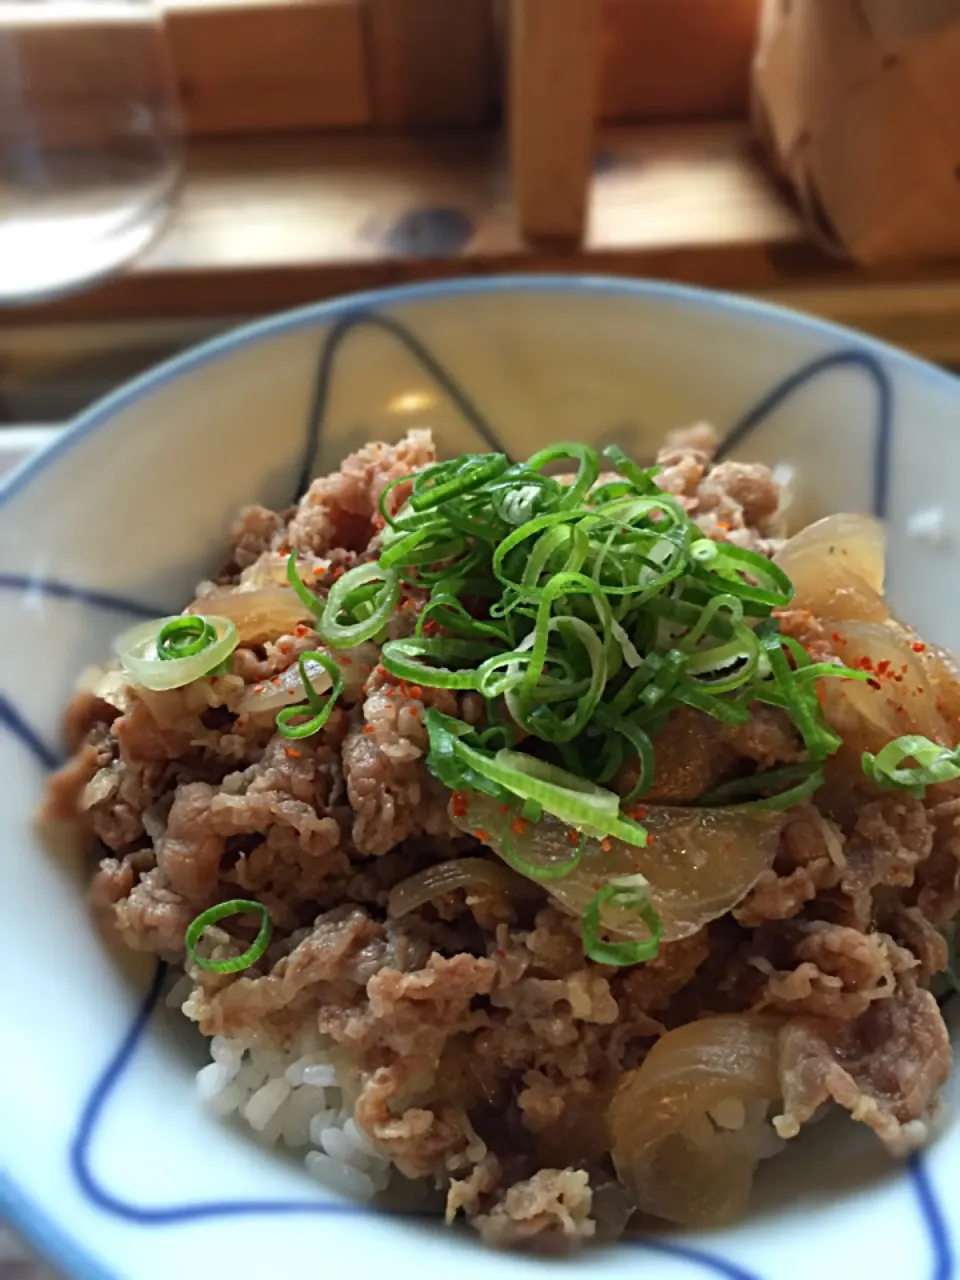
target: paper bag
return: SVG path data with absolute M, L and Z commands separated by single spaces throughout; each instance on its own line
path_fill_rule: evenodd
M 960 0 L 765 0 L 753 73 L 754 121 L 776 169 L 790 181 L 814 232 L 825 245 L 868 265 L 896 259 L 941 257 L 960 253 Z

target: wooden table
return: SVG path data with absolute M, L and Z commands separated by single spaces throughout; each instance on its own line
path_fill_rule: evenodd
M 0 312 L 0 348 L 5 329 L 106 320 L 124 321 L 196 316 L 246 317 L 356 290 L 408 281 L 500 272 L 569 271 L 672 279 L 767 296 L 857 325 L 937 359 L 960 362 L 960 262 L 866 272 L 823 253 L 808 240 L 787 198 L 773 185 L 752 151 L 747 125 L 736 123 L 619 129 L 600 133 L 590 196 L 588 229 L 583 246 L 565 251 L 523 242 L 517 228 L 505 147 L 500 137 L 466 134 L 432 138 L 332 137 L 207 142 L 192 145 L 179 205 L 161 239 L 122 278 L 64 301 Z

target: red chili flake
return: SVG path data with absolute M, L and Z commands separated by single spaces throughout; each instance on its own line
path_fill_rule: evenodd
M 580 839 L 579 834 L 572 828 L 568 828 L 567 835 L 568 842 L 572 845 L 578 845 Z
M 894 674 L 893 679 L 898 683 L 903 683 L 904 678 L 902 674 Z
M 911 647 L 913 651 L 919 654 L 926 652 L 926 646 L 923 642 L 917 641 L 912 643 Z
M 435 634 L 438 629 L 438 624 L 433 618 L 428 618 L 424 624 L 422 629 L 424 634 L 429 635 Z
M 496 948 L 494 953 L 497 958 L 501 960 L 506 958 L 506 952 L 501 948 Z
M 890 660 L 884 659 L 876 665 L 876 671 L 878 675 L 886 675 L 890 667 Z
M 505 816 L 509 812 L 509 805 L 505 803 L 499 806 L 499 812 Z
M 655 837 L 653 833 L 648 833 L 647 844 L 651 845 L 655 843 Z
M 642 805 L 637 805 L 628 815 L 635 820 L 640 821 L 644 820 L 647 816 L 647 808 Z
M 519 836 L 523 834 L 529 824 L 527 820 L 521 817 L 516 817 L 511 824 L 511 830 L 514 834 Z
M 364 726 L 363 732 L 368 735 L 373 734 L 375 730 L 372 725 L 369 724 Z
M 305 625 L 301 623 L 296 626 L 295 630 L 295 634 L 299 637 L 304 637 L 307 633 L 307 629 Z
M 418 718 L 420 715 L 420 707 L 414 705 L 409 708 L 409 712 L 414 718 Z
M 611 851 L 612 846 L 610 840 L 607 838 L 605 838 L 600 841 L 600 846 L 603 852 L 607 853 Z
M 924 694 L 925 690 L 924 687 L 919 687 L 918 685 L 916 692 L 921 695 Z
M 478 840 L 485 843 L 489 842 L 489 834 L 481 828 L 474 829 L 474 837 Z
M 302 756 L 302 751 L 295 747 L 289 746 L 285 748 L 285 754 L 291 758 L 298 758 Z
M 313 576 L 318 578 L 324 576 L 327 571 L 327 565 L 317 565 L 313 570 Z
M 869 678 L 865 683 L 872 689 L 876 690 L 880 690 L 881 686 L 879 681 L 873 678 Z
M 602 882 L 595 880 L 592 882 L 592 886 L 595 891 L 599 890 L 602 886 Z
M 335 661 L 341 666 L 345 668 L 351 666 L 351 659 L 345 655 L 336 655 Z
M 333 582 L 337 580 L 344 575 L 344 570 L 342 566 L 338 566 L 333 570 L 332 577 Z
M 840 633 L 835 631 L 832 634 L 831 638 L 834 643 L 841 644 L 845 643 L 844 637 Z
M 718 528 L 724 531 L 730 531 L 731 527 L 730 523 L 726 521 L 722 520 L 716 520 L 716 524 Z
M 272 677 L 270 682 L 275 686 L 279 687 L 280 683 L 280 675 L 275 675 L 277 676 Z
M 254 692 L 259 695 L 263 693 L 265 685 L 261 683 L 254 686 Z
M 462 792 L 454 792 L 452 797 L 451 806 L 452 813 L 454 817 L 461 818 L 465 817 L 468 809 L 468 799 L 466 793 Z
M 905 675 L 908 671 L 908 667 L 905 663 L 900 669 L 901 673 Z
M 287 641 L 282 641 L 277 646 L 280 653 L 285 654 L 289 653 L 291 649 L 291 645 Z
M 288 544 L 284 543 L 279 549 L 279 554 L 285 556 L 289 556 L 291 549 Z
M 418 699 L 422 698 L 423 690 L 419 685 L 411 685 L 409 691 L 409 696 L 414 699 Z
M 246 724 L 246 719 L 242 716 L 237 716 L 235 723 L 235 728 L 242 729 Z

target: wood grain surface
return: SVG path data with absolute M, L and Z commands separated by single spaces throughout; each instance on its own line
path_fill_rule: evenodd
M 657 277 L 746 291 L 849 286 L 867 288 L 880 281 L 960 280 L 960 262 L 862 270 L 825 255 L 809 242 L 793 209 L 770 181 L 752 152 L 746 125 L 673 126 L 609 131 L 598 136 L 585 244 L 571 251 L 526 246 L 518 233 L 504 146 L 497 137 L 466 135 L 427 139 L 363 137 L 210 142 L 191 147 L 181 201 L 164 235 L 126 274 L 104 285 L 61 301 L 0 312 L 0 327 L 36 322 L 262 313 L 349 291 L 414 280 L 504 271 L 573 271 Z

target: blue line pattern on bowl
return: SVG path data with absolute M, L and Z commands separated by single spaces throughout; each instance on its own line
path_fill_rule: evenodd
M 359 1214 L 372 1212 L 366 1206 L 340 1201 L 218 1201 L 152 1208 L 125 1201 L 102 1187 L 91 1168 L 90 1155 L 100 1119 L 146 1031 L 162 990 L 167 966 L 160 962 L 136 1017 L 88 1095 L 69 1147 L 70 1166 L 82 1193 L 101 1210 L 145 1227 L 248 1214 L 338 1213 Z M 306 492 L 312 478 L 328 406 L 336 354 L 350 333 L 362 327 L 374 327 L 395 337 L 454 404 L 489 449 L 503 451 L 494 430 L 456 379 L 446 370 L 420 338 L 398 320 L 367 308 L 347 312 L 332 326 L 322 346 L 316 374 L 297 492 Z M 877 389 L 877 410 L 873 456 L 873 512 L 882 518 L 887 509 L 892 422 L 892 386 L 880 359 L 870 351 L 853 348 L 829 353 L 810 362 L 780 381 L 726 433 L 717 454 L 724 457 L 761 426 L 788 398 L 827 371 L 842 367 L 862 369 Z M 937 1195 L 919 1154 L 906 1164 L 934 1259 L 931 1280 L 950 1280 L 953 1274 L 953 1248 Z M 29 575 L 1 574 L 0 590 L 40 593 L 138 617 L 155 617 L 163 611 L 99 590 Z M 685 1261 L 725 1280 L 760 1280 L 755 1274 L 712 1253 L 679 1242 L 660 1239 L 631 1239 L 629 1243 Z M 0 722 L 47 771 L 59 763 L 58 753 L 48 746 L 9 700 L 0 695 Z
M 45 742 L 24 716 L 4 695 L 0 694 L 0 723 L 14 738 L 18 740 L 44 769 L 51 770 L 58 768 L 62 761 L 58 753 Z
M 295 495 L 298 499 L 308 488 L 313 477 L 329 401 L 337 354 L 352 333 L 363 328 L 379 330 L 393 337 L 434 381 L 473 429 L 490 451 L 505 452 L 493 428 L 457 380 L 442 364 L 423 341 L 405 325 L 393 318 L 370 309 L 356 309 L 345 314 L 333 324 L 323 343 L 314 381 L 313 396 L 308 418 L 305 448 Z
M 890 377 L 880 361 L 869 351 L 850 349 L 829 353 L 808 363 L 778 383 L 727 432 L 717 451 L 719 457 L 723 458 L 740 444 L 793 394 L 822 374 L 837 368 L 848 367 L 862 369 L 875 386 L 877 394 L 876 422 L 873 455 L 873 478 L 872 495 L 873 515 L 883 519 L 887 514 L 889 494 L 889 471 L 892 436 L 892 409 L 893 395 Z
M 58 580 L 30 574 L 0 573 L 0 590 L 23 592 L 26 596 L 37 595 L 59 599 L 76 600 L 94 607 L 128 614 L 134 617 L 145 619 L 154 619 L 163 614 L 163 610 L 136 600 Z

